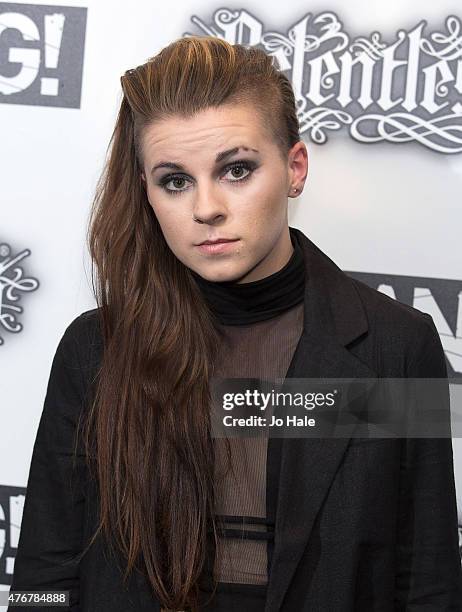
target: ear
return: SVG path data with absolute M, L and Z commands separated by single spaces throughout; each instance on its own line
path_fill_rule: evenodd
M 141 178 L 143 182 L 146 182 L 146 180 L 145 176 L 143 172 L 141 172 Z

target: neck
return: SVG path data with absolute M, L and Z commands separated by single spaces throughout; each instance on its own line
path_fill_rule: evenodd
M 215 282 L 205 279 L 192 270 L 192 274 L 208 305 L 221 324 L 230 325 L 250 324 L 276 316 L 300 303 L 304 297 L 305 275 L 305 268 L 302 250 L 294 233 L 290 232 L 291 241 L 293 249 L 288 261 L 280 270 L 261 279 L 248 282 L 226 281 Z

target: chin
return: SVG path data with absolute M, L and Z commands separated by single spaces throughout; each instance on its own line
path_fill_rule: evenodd
M 216 271 L 214 272 L 209 269 L 207 270 L 198 270 L 195 272 L 205 279 L 212 282 L 233 282 L 238 281 L 247 274 L 247 270 L 237 270 L 229 271 L 231 270 Z

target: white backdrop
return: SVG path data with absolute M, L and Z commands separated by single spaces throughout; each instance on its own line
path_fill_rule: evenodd
M 249 2 L 239 6 L 203 1 L 192 4 L 177 0 L 173 12 L 170 3 L 63 0 L 59 3 L 0 3 L 0 136 L 1 140 L 0 225 L 0 365 L 0 582 L 6 590 L 10 583 L 31 454 L 43 402 L 53 354 L 64 329 L 75 316 L 95 305 L 90 287 L 85 233 L 89 208 L 120 101 L 119 77 L 127 69 L 138 65 L 184 33 L 206 34 L 200 22 L 220 35 L 216 10 L 236 11 L 234 21 L 251 24 L 259 45 L 262 34 L 273 32 L 288 37 L 288 32 L 308 15 L 334 14 L 350 42 L 359 37 L 371 40 L 373 32 L 379 33 L 381 43 L 388 46 L 397 41 L 398 31 L 409 33 L 424 19 L 423 39 L 438 31 L 448 37 L 447 18 L 454 15 L 453 27 L 462 20 L 460 0 L 405 2 L 401 0 L 299 3 L 294 0 Z M 372 143 L 352 137 L 348 124 L 341 122 L 338 130 L 326 127 L 324 144 L 305 120 L 303 135 L 309 154 L 309 176 L 302 196 L 289 200 L 290 224 L 301 229 L 346 272 L 368 274 L 368 280 L 399 299 L 394 290 L 399 286 L 410 303 L 434 316 L 454 377 L 462 377 L 462 254 L 461 243 L 462 129 L 462 59 L 461 42 L 452 57 L 441 55 L 438 73 L 408 69 L 407 79 L 417 79 L 422 92 L 439 104 L 450 101 L 444 110 L 432 113 L 421 106 L 372 109 L 382 117 L 395 112 L 408 113 L 414 121 L 389 130 L 406 135 L 410 125 L 414 131 L 408 142 L 392 142 L 391 136 Z M 338 104 L 339 90 L 325 82 L 324 95 L 334 96 L 324 105 L 350 113 L 354 119 L 371 111 L 358 106 L 359 89 L 348 107 Z M 6 293 L 14 271 L 4 263 L 22 253 L 19 263 L 25 282 L 16 302 Z M 462 441 L 454 437 L 456 484 L 462 510 Z M 308 77 L 293 83 L 302 87 L 307 109 L 322 106 L 307 97 Z M 393 100 L 403 96 L 403 74 L 397 69 Z M 445 114 L 453 116 L 445 121 L 446 132 L 437 134 L 439 124 L 429 121 Z M 365 131 L 371 138 L 379 126 L 376 118 Z M 290 78 L 296 52 L 286 55 Z M 235 34 L 246 39 L 246 27 L 235 27 Z M 431 74 L 438 78 L 431 91 Z M 21 312 L 11 310 L 11 305 L 21 306 Z M 20 332 L 9 329 L 21 323 Z M 22 70 L 22 79 L 13 79 Z

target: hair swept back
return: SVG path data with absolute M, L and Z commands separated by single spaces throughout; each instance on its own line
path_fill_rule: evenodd
M 98 483 L 99 523 L 84 553 L 102 530 L 109 544 L 124 555 L 124 583 L 133 567 L 144 572 L 162 606 L 169 610 L 198 609 L 198 580 L 205 563 L 206 540 L 212 533 L 214 546 L 218 546 L 217 528 L 214 516 L 214 448 L 210 433 L 210 378 L 218 345 L 218 333 L 212 317 L 188 268 L 173 255 L 164 238 L 141 179 L 143 129 L 157 120 L 174 116 L 188 117 L 210 107 L 243 102 L 253 104 L 285 160 L 289 149 L 300 139 L 294 94 L 289 81 L 273 64 L 273 58 L 258 48 L 229 43 L 214 36 L 193 36 L 177 39 L 136 69 L 128 70 L 121 78 L 123 94 L 103 169 L 96 188 L 89 221 L 87 239 L 93 264 L 92 279 L 104 349 L 94 384 L 94 390 L 84 424 L 86 456 Z

